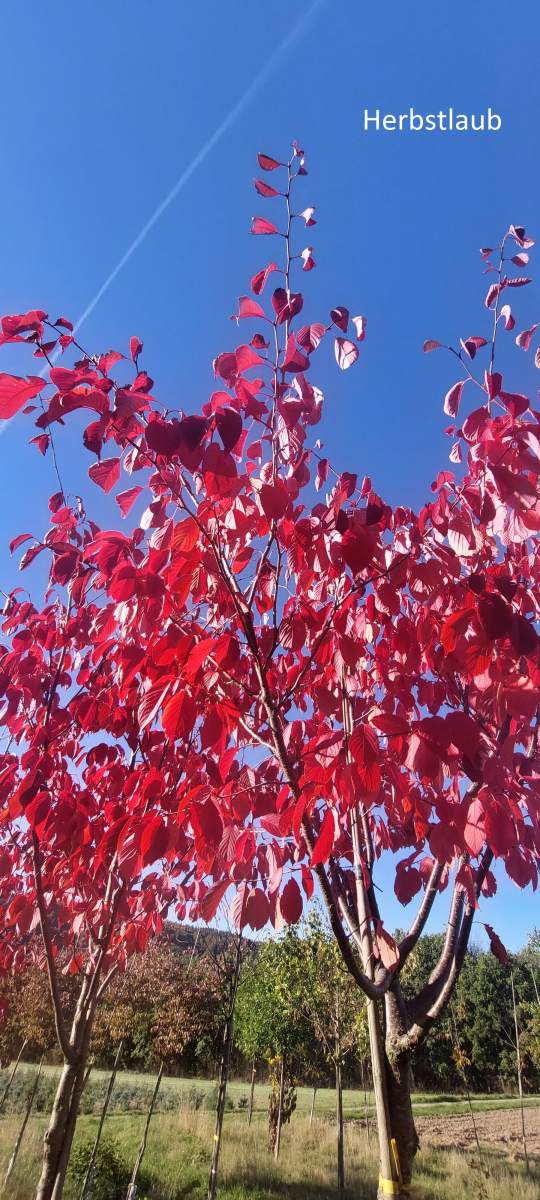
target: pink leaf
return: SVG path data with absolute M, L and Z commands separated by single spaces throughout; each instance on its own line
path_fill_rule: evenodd
M 251 234 L 256 234 L 269 235 L 278 233 L 277 227 L 271 222 L 261 217 L 254 217 L 252 220 Z
M 359 354 L 358 348 L 355 343 L 346 338 L 335 338 L 335 354 L 336 360 L 340 369 L 345 370 L 354 364 L 358 358 Z
M 429 339 L 424 342 L 423 349 L 425 353 L 429 353 L 439 348 L 443 348 L 443 344 L 438 341 L 434 339 Z
M 244 296 L 239 298 L 239 311 L 237 319 L 252 318 L 264 318 L 265 316 L 263 308 L 255 301 L 248 297 Z
M 367 318 L 363 316 L 356 316 L 351 318 L 356 331 L 357 340 L 361 342 L 365 339 L 367 322 Z
M 539 328 L 539 324 L 536 323 L 526 330 L 517 335 L 516 339 L 516 344 L 525 351 L 529 350 L 533 334 Z
M 0 372 L 0 419 L 9 420 L 31 399 L 41 392 L 47 385 L 46 380 L 38 377 L 21 378 Z
M 458 381 L 448 392 L 445 397 L 443 407 L 445 414 L 453 418 L 457 416 L 462 393 L 464 386 L 464 381 Z

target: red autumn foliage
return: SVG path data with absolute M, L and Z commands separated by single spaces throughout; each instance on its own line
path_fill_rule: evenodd
M 515 320 L 501 295 L 529 281 L 511 274 L 512 248 L 533 245 L 521 227 L 510 227 L 495 263 L 483 251 L 487 271 L 496 276 L 486 297 L 491 333 L 466 337 L 452 354 L 462 373 L 443 401 L 452 425 L 452 469 L 441 470 L 421 511 L 387 504 L 367 479 L 332 469 L 314 437 L 325 400 L 312 375 L 329 338 L 342 370 L 356 362 L 367 322 L 338 305 L 327 323 L 297 324 L 305 299 L 290 286 L 295 263 L 316 265 L 295 234 L 315 221 L 309 207 L 282 228 L 263 217 L 253 218 L 252 233 L 278 237 L 284 256 L 252 277 L 252 292 L 260 298 L 270 273 L 279 272 L 279 285 L 265 306 L 243 296 L 238 318 L 255 322 L 252 339 L 214 359 L 217 386 L 200 412 L 164 411 L 138 361 L 143 345 L 131 339 L 136 378 L 117 383 L 110 374 L 118 355 L 91 356 L 73 339 L 71 368 L 51 367 L 37 428 L 49 430 L 80 406 L 98 414 L 85 432 L 90 478 L 108 492 L 125 473 L 117 500 L 124 516 L 143 492 L 149 505 L 132 532 L 101 531 L 59 497 L 49 531 L 27 553 L 47 552 L 56 596 L 41 613 L 13 595 L 8 604 L 2 682 L 6 722 L 19 752 L 3 755 L 5 866 L 1 875 L 4 895 L 18 871 L 22 899 L 9 918 L 22 936 L 32 923 L 35 892 L 26 825 L 43 843 L 51 877 L 63 879 L 62 926 L 73 924 L 79 880 L 96 880 L 80 920 L 92 929 L 99 918 L 103 869 L 113 854 L 127 895 L 135 872 L 160 859 L 172 878 L 179 859 L 193 867 L 177 894 L 177 915 L 208 918 L 229 888 L 235 918 L 258 930 L 264 922 L 297 922 L 316 879 L 347 965 L 370 998 L 395 995 L 400 970 L 426 922 L 438 890 L 450 887 L 448 937 L 431 987 L 412 1004 L 402 1036 L 408 1049 L 418 1043 L 448 1000 L 465 952 L 477 903 L 496 886 L 489 868 L 495 858 L 519 886 L 536 885 L 540 858 L 539 751 L 540 674 L 539 645 L 540 413 L 495 370 L 496 348 Z M 399 947 L 385 930 L 373 881 L 382 855 L 396 855 L 396 894 L 405 904 L 422 891 L 419 911 Z M 4 322 L 23 340 L 53 362 L 63 327 L 36 311 Z M 297 177 L 307 174 L 303 153 L 296 145 L 287 165 L 261 154 L 258 165 L 282 180 L 280 190 L 256 183 L 258 194 L 291 207 Z M 1 377 L 7 416 L 36 382 Z M 89 762 L 86 738 L 100 736 L 101 758 Z M 536 325 L 517 337 L 519 349 L 528 351 Z M 425 351 L 445 348 L 431 339 Z

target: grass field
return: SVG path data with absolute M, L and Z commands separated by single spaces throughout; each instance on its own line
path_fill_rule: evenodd
M 445 1115 L 456 1115 L 470 1111 L 466 1095 L 416 1092 L 413 1097 L 413 1107 L 416 1116 Z M 171 1077 L 163 1076 L 161 1092 L 167 1094 L 173 1093 L 186 1100 L 192 1091 L 199 1091 L 211 1098 L 215 1088 L 215 1082 L 201 1079 Z M 478 1112 L 519 1107 L 518 1096 L 480 1093 L 472 1097 L 473 1109 Z M 153 1078 L 147 1074 L 121 1070 L 116 1078 L 115 1093 L 132 1088 L 138 1092 L 150 1093 L 153 1086 Z M 363 1119 L 365 1112 L 364 1092 L 358 1089 L 343 1089 L 343 1103 L 345 1119 Z M 316 1097 L 316 1115 L 323 1117 L 335 1113 L 335 1091 L 331 1088 L 319 1088 Z M 228 1086 L 228 1095 L 235 1110 L 248 1104 L 249 1082 L 231 1081 Z M 262 1114 L 266 1112 L 268 1098 L 268 1085 L 266 1081 L 256 1083 L 254 1095 L 254 1114 Z M 307 1114 L 311 1109 L 313 1092 L 311 1088 L 297 1087 L 297 1110 L 299 1114 Z M 105 1088 L 109 1076 L 108 1072 L 93 1068 L 91 1076 L 94 1086 L 99 1082 Z M 530 1106 L 540 1105 L 540 1094 L 525 1097 L 525 1105 Z M 43 1071 L 49 1077 L 58 1075 L 58 1067 L 44 1067 Z M 373 1094 L 367 1092 L 368 1113 L 373 1111 Z M 23 1072 L 33 1072 L 35 1067 L 22 1063 L 19 1070 Z
M 312 1092 L 308 1089 L 299 1089 L 299 1107 L 290 1125 L 284 1129 L 281 1160 L 276 1165 L 267 1148 L 264 1115 L 268 1090 L 263 1083 L 256 1088 L 256 1118 L 249 1129 L 242 1101 L 248 1094 L 247 1084 L 234 1082 L 230 1086 L 231 1109 L 225 1116 L 219 1192 L 220 1200 L 330 1200 L 335 1197 L 335 1133 L 333 1125 L 334 1092 L 322 1088 L 317 1095 L 316 1118 L 310 1128 L 308 1114 Z M 151 1126 L 140 1195 L 142 1200 L 205 1200 L 213 1132 L 213 1115 L 202 1107 L 195 1111 L 188 1103 L 192 1086 L 212 1090 L 213 1084 L 198 1080 L 166 1079 L 162 1087 L 177 1101 L 173 1111 L 156 1113 Z M 490 1148 L 483 1151 L 481 1161 L 475 1153 L 426 1148 L 418 1153 L 414 1192 L 415 1200 L 460 1200 L 465 1196 L 478 1200 L 536 1200 L 540 1194 L 540 1162 L 533 1162 L 533 1174 L 527 1178 L 522 1163 Z M 347 1116 L 346 1139 L 347 1200 L 369 1200 L 376 1195 L 376 1140 L 373 1128 L 369 1144 L 364 1123 L 353 1119 L 364 1115 L 363 1094 L 347 1090 L 345 1098 Z M 31 1118 L 14 1176 L 4 1194 L 6 1200 L 31 1200 L 38 1172 L 45 1115 Z M 143 1112 L 112 1112 L 106 1123 L 107 1138 L 112 1138 L 128 1169 L 134 1160 L 144 1120 Z M 435 1096 L 416 1095 L 415 1110 L 436 1116 L 463 1111 L 464 1100 L 440 1094 Z M 19 1115 L 0 1118 L 0 1179 L 3 1175 L 20 1121 Z M 122 1094 L 151 1085 L 150 1077 L 121 1072 L 118 1085 Z M 98 1117 L 94 1114 L 80 1116 L 75 1143 L 79 1146 L 95 1134 Z M 512 1098 L 480 1097 L 473 1101 L 478 1111 L 516 1104 Z M 78 1190 L 68 1183 L 64 1200 L 78 1200 Z M 106 1200 L 124 1200 L 123 1192 L 108 1195 Z M 107 1076 L 96 1071 L 96 1080 Z

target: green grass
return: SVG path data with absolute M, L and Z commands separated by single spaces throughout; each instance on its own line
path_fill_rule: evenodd
M 465 1094 L 434 1093 L 416 1092 L 413 1097 L 413 1108 L 416 1116 L 457 1115 L 470 1111 Z M 164 1076 L 161 1087 L 162 1093 L 178 1095 L 180 1101 L 194 1091 L 209 1095 L 215 1089 L 215 1082 L 203 1079 L 170 1077 Z M 472 1098 L 473 1109 L 478 1112 L 519 1107 L 519 1099 L 516 1095 L 477 1093 Z M 150 1094 L 154 1079 L 147 1074 L 121 1070 L 118 1074 L 115 1089 L 116 1096 L 121 1089 L 128 1093 L 130 1088 Z M 365 1112 L 363 1091 L 359 1089 L 345 1089 L 343 1096 L 344 1114 L 346 1119 L 361 1119 Z M 322 1117 L 335 1113 L 335 1093 L 333 1088 L 318 1088 L 316 1099 L 316 1114 Z M 249 1083 L 242 1081 L 232 1081 L 228 1087 L 228 1096 L 237 1110 L 241 1101 L 247 1102 L 249 1094 Z M 255 1084 L 254 1107 L 255 1115 L 265 1115 L 268 1098 L 268 1083 L 263 1082 Z M 297 1109 L 300 1114 L 309 1114 L 312 1102 L 312 1088 L 299 1087 L 297 1094 Z M 90 1076 L 93 1085 L 100 1083 L 105 1086 L 110 1073 L 95 1068 Z M 540 1105 L 540 1095 L 530 1095 L 525 1098 L 525 1105 L 530 1106 Z M 58 1076 L 58 1067 L 44 1067 L 43 1072 L 50 1077 Z M 373 1095 L 368 1091 L 367 1098 L 369 1113 L 373 1112 Z M 19 1071 L 32 1071 L 36 1068 L 27 1064 L 21 1064 Z
M 331 1121 L 317 1119 L 311 1128 L 305 1115 L 297 1113 L 283 1133 L 282 1154 L 277 1165 L 266 1148 L 266 1128 L 261 1120 L 248 1127 L 245 1114 L 233 1111 L 226 1116 L 220 1176 L 219 1200 L 335 1200 L 335 1136 Z M 214 1122 L 208 1113 L 191 1111 L 181 1104 L 177 1113 L 158 1114 L 152 1123 L 144 1166 L 144 1187 L 140 1196 L 149 1200 L 205 1200 Z M 414 1200 L 456 1200 L 463 1195 L 478 1200 L 536 1200 L 540 1183 L 540 1174 L 527 1178 L 520 1163 L 507 1163 L 495 1155 L 490 1156 L 489 1168 L 479 1169 L 472 1155 L 428 1150 L 418 1153 Z M 352 1122 L 346 1129 L 347 1200 L 370 1200 L 376 1196 L 376 1168 L 375 1147 L 367 1144 L 365 1132 Z M 39 1170 L 39 1162 L 45 1118 L 32 1118 L 15 1175 L 4 1196 L 5 1200 L 31 1200 Z M 127 1166 L 133 1162 L 143 1123 L 143 1114 L 112 1115 L 107 1121 L 107 1135 L 115 1140 Z M 0 1172 L 4 1172 L 19 1120 L 11 1117 L 0 1119 Z M 94 1116 L 80 1117 L 76 1137 L 80 1141 L 94 1134 L 98 1122 Z M 79 1200 L 69 1185 L 64 1200 Z M 113 1195 L 106 1200 L 124 1200 Z

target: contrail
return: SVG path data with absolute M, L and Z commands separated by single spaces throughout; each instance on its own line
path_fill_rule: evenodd
M 207 158 L 217 144 L 262 89 L 325 4 L 326 0 L 315 0 L 308 9 L 270 56 L 267 62 L 238 101 L 230 110 L 186 167 L 172 188 L 158 205 L 106 278 L 75 323 L 74 332 L 78 331 L 92 313 L 130 259 L 197 170 Z M 0 431 L 0 437 L 15 418 L 14 417 L 2 424 Z M 58 351 L 54 352 L 53 358 L 58 357 Z

